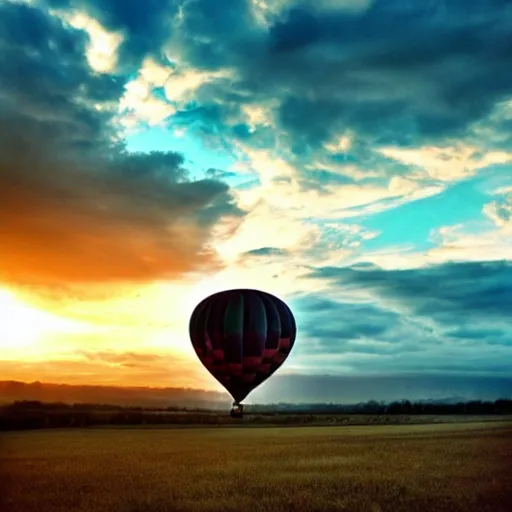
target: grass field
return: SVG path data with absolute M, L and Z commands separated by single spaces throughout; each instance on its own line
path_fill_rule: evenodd
M 396 426 L 269 428 L 240 429 L 218 428 L 190 429 L 85 429 L 0 433 L 0 509 L 4 512 L 80 512 L 235 511 L 385 511 L 512 512 L 512 422 Z

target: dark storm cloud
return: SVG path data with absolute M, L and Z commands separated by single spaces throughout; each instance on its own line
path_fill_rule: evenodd
M 366 335 L 375 342 L 391 342 L 396 344 L 397 352 L 392 347 L 373 344 L 370 350 L 380 354 L 401 353 L 416 351 L 424 351 L 421 361 L 397 361 L 394 367 L 415 370 L 422 365 L 426 368 L 467 370 L 479 368 L 510 367 L 510 359 L 504 360 L 500 347 L 507 351 L 512 345 L 510 336 L 512 293 L 512 264 L 505 262 L 473 262 L 469 263 L 453 263 L 410 270 L 384 270 L 373 266 L 356 268 L 325 268 L 313 271 L 312 276 L 329 280 L 333 286 L 348 296 L 364 292 L 372 304 L 364 307 L 336 302 L 324 307 L 319 318 L 318 313 L 304 313 L 305 329 L 310 336 L 324 336 L 323 343 L 330 352 L 342 353 L 351 347 L 343 343 L 344 339 L 356 339 Z M 486 362 L 481 352 L 484 346 L 486 351 Z M 497 351 L 491 354 L 490 347 L 496 347 Z
M 427 340 L 430 347 L 437 345 L 437 340 L 433 339 L 431 330 L 394 311 L 384 309 L 376 304 L 333 300 L 319 295 L 307 295 L 290 301 L 297 316 L 298 329 L 303 340 L 314 339 L 315 343 L 311 344 L 306 342 L 296 350 L 298 357 L 305 358 L 312 355 L 327 354 L 327 358 L 333 356 L 342 356 L 348 354 L 360 354 L 388 356 L 395 356 L 425 350 Z
M 213 2 L 209 0 L 190 0 L 182 2 L 180 25 L 175 24 L 171 40 L 172 44 L 179 45 L 179 51 L 188 62 L 200 68 L 214 70 L 225 66 L 242 65 L 245 59 L 252 57 L 256 59 L 260 57 L 263 31 L 257 25 L 253 13 L 251 0 L 224 0 L 220 2 Z M 236 94 L 245 88 L 243 83 L 226 93 Z
M 215 257 L 204 248 L 212 225 L 222 216 L 240 214 L 226 185 L 213 179 L 190 182 L 181 155 L 173 153 L 129 154 L 125 152 L 114 123 L 117 106 L 124 80 L 90 71 L 85 56 L 85 40 L 79 31 L 68 29 L 57 19 L 29 6 L 16 3 L 3 3 L 0 8 L 0 231 L 2 250 L 0 256 L 1 280 L 24 284 L 47 284 L 142 280 L 175 277 L 202 264 L 216 265 Z
M 267 63 L 275 79 L 282 83 L 287 82 L 293 87 L 294 95 L 289 95 L 281 107 L 281 119 L 291 129 L 295 129 L 298 135 L 308 135 L 318 140 L 325 140 L 326 134 L 321 119 L 330 127 L 338 122 L 375 138 L 377 142 L 391 143 L 404 130 L 416 132 L 420 137 L 435 138 L 461 134 L 470 122 L 487 114 L 494 104 L 511 93 L 512 75 L 506 65 L 512 50 L 508 35 L 511 19 L 510 7 L 503 2 L 497 3 L 492 10 L 487 2 L 475 2 L 471 10 L 459 2 L 452 2 L 443 14 L 433 4 L 378 1 L 357 17 L 347 12 L 309 13 L 292 10 L 286 19 L 276 23 L 270 32 L 271 47 L 281 50 L 268 56 Z M 289 113 L 300 108 L 302 122 L 290 118 Z M 313 117 L 313 126 L 303 124 L 308 114 Z M 320 100 L 321 109 L 315 107 Z
M 278 125 L 292 136 L 293 148 L 316 147 L 337 131 L 349 129 L 378 143 L 407 145 L 444 141 L 448 138 L 465 136 L 471 123 L 485 117 L 499 101 L 512 95 L 512 69 L 509 65 L 512 49 L 509 36 L 512 19 L 510 3 L 474 0 L 469 11 L 465 2 L 406 2 L 395 0 L 376 0 L 367 9 L 357 12 L 335 7 L 324 9 L 298 3 L 270 21 L 270 27 L 259 24 L 249 2 L 186 2 L 183 9 L 183 18 L 173 32 L 169 47 L 178 48 L 185 61 L 195 67 L 206 69 L 233 68 L 237 73 L 223 92 L 215 89 L 215 105 L 222 98 L 225 109 L 246 102 L 259 102 L 269 98 L 279 99 Z M 247 131 L 238 129 L 233 132 L 245 140 L 252 140 Z M 208 95 L 200 93 L 201 102 L 207 103 Z
M 363 337 L 381 337 L 396 321 L 398 317 L 396 313 L 379 310 L 370 304 L 343 303 L 333 300 L 320 298 L 316 296 L 308 296 L 294 301 L 295 309 L 299 315 L 303 313 L 305 317 L 300 326 L 310 334 L 321 339 L 321 343 L 330 343 L 333 339 L 340 345 L 343 341 Z
M 232 69 L 234 73 L 231 78 L 203 85 L 197 92 L 194 103 L 177 114 L 176 119 L 204 120 L 204 127 L 259 147 L 271 142 L 265 128 L 252 132 L 239 119 L 242 104 L 277 100 L 277 127 L 287 133 L 289 148 L 299 156 L 307 156 L 307 150 L 316 148 L 336 133 L 348 129 L 378 144 L 418 145 L 467 136 L 470 123 L 486 117 L 497 103 L 512 96 L 512 47 L 509 36 L 512 19 L 511 3 L 504 1 L 473 0 L 469 11 L 466 3 L 456 0 L 448 2 L 404 2 L 400 0 L 377 0 L 360 9 L 347 9 L 344 3 L 299 1 L 285 3 L 286 8 L 262 24 L 251 0 L 227 0 L 220 2 L 205 0 L 151 0 L 147 2 L 125 2 L 121 0 L 46 0 L 47 5 L 55 8 L 80 10 L 99 20 L 107 29 L 120 31 L 126 36 L 120 52 L 121 69 L 136 71 L 136 66 L 147 54 L 161 62 L 165 53 L 180 56 L 180 64 L 206 70 Z
M 310 275 L 316 279 L 324 279 L 331 284 L 328 291 L 293 298 L 290 302 L 295 313 L 302 343 L 297 345 L 292 363 L 304 368 L 320 364 L 331 372 L 341 368 L 362 372 L 419 372 L 423 371 L 471 373 L 480 372 L 511 372 L 512 368 L 510 331 L 512 295 L 512 264 L 504 262 L 453 263 L 410 270 L 384 270 L 372 265 L 362 264 L 352 268 L 329 267 L 314 270 Z
M 92 74 L 83 56 L 86 40 L 81 32 L 64 30 L 60 21 L 24 4 L 7 3 L 0 6 L 0 107 L 2 143 L 9 137 L 9 144 L 18 141 L 20 145 L 43 139 L 42 148 L 52 144 L 60 147 L 61 151 L 94 149 L 94 151 L 102 150 L 115 134 L 109 123 L 112 116 L 110 105 L 118 100 L 123 90 L 124 81 L 113 76 Z M 105 108 L 101 112 L 94 108 L 95 103 Z
M 74 9 L 83 12 L 99 21 L 109 31 L 121 32 L 126 36 L 119 50 L 121 67 L 128 67 L 127 71 L 134 71 L 148 53 L 154 54 L 157 59 L 161 58 L 159 51 L 161 46 L 171 33 L 173 17 L 177 14 L 180 2 L 176 0 L 153 0 L 135 1 L 113 0 L 41 0 L 41 4 L 53 9 L 60 9 L 67 10 Z
M 475 341 L 485 340 L 486 345 L 494 345 L 511 346 L 510 338 L 510 334 L 506 326 L 499 328 L 491 326 L 485 327 L 473 326 L 458 326 L 447 332 L 450 337 L 465 340 Z
M 512 290 L 512 263 L 505 262 L 482 262 L 452 263 L 409 270 L 386 270 L 374 268 L 364 269 L 326 267 L 312 272 L 312 276 L 328 279 L 346 290 L 370 290 L 375 297 L 397 301 L 409 307 L 417 315 L 431 317 L 443 323 L 451 324 L 463 321 L 468 322 L 483 320 L 509 322 L 511 318 Z

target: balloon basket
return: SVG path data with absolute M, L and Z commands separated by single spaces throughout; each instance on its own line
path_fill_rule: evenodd
M 244 418 L 243 417 L 243 405 L 235 402 L 230 412 L 230 414 L 231 418 L 240 419 Z

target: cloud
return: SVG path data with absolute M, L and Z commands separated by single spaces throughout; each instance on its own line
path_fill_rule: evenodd
M 430 264 L 438 264 L 448 262 L 465 262 L 508 261 L 512 260 L 512 224 L 510 220 L 510 197 L 506 195 L 499 197 L 495 200 L 484 205 L 482 209 L 483 220 L 471 220 L 465 223 L 441 227 L 433 232 L 431 237 L 438 245 L 422 254 L 412 252 L 408 255 L 396 255 L 394 264 L 391 257 L 387 261 L 392 265 L 399 265 L 414 266 Z M 382 260 L 378 257 L 372 260 L 376 263 Z
M 180 107 L 174 118 L 181 119 L 185 116 L 203 129 L 221 139 L 225 145 L 240 148 L 253 165 L 264 150 L 275 147 L 275 154 L 268 155 L 275 165 L 295 167 L 296 171 L 290 182 L 302 189 L 320 188 L 324 193 L 323 200 L 335 200 L 345 192 L 333 184 L 353 186 L 355 180 L 365 180 L 365 196 L 372 190 L 388 189 L 410 200 L 443 191 L 443 183 L 465 178 L 489 165 L 510 160 L 510 155 L 494 137 L 482 136 L 482 126 L 496 115 L 496 108 L 512 96 L 512 74 L 501 73 L 508 61 L 506 19 L 509 14 L 505 2 L 495 2 L 491 13 L 482 0 L 469 14 L 461 2 L 452 2 L 445 10 L 433 4 L 415 5 L 381 0 L 372 2 L 280 2 L 271 4 L 263 1 L 228 2 L 213 6 L 208 2 L 197 1 L 184 3 L 167 44 L 168 51 L 181 73 L 203 76 L 229 72 L 229 79 L 205 82 L 195 88 L 193 105 Z M 271 166 L 255 169 L 266 181 Z M 359 192 L 346 188 L 346 195 L 350 197 Z M 297 208 L 304 208 L 296 193 Z
M 0 179 L 0 229 L 3 249 L 0 258 L 1 280 L 23 284 L 130 281 L 171 278 L 204 265 L 216 265 L 215 254 L 206 247 L 212 226 L 222 217 L 241 215 L 226 185 L 213 179 L 191 182 L 183 165 L 183 157 L 175 153 L 128 154 L 123 149 L 115 124 L 116 106 L 122 92 L 123 81 L 111 75 L 94 73 L 88 66 L 85 55 L 86 40 L 80 33 L 59 23 L 57 19 L 27 5 L 9 3 L 0 5 L 0 43 L 3 49 L 0 58 Z
M 356 12 L 347 10 L 341 2 L 338 6 L 300 2 L 290 3 L 265 26 L 260 25 L 249 2 L 230 2 L 217 8 L 202 2 L 187 3 L 182 10 L 179 27 L 172 37 L 172 44 L 181 43 L 177 51 L 181 59 L 193 67 L 205 69 L 236 68 L 239 78 L 233 85 L 233 90 L 252 100 L 270 95 L 281 97 L 278 118 L 280 127 L 294 134 L 294 140 L 314 145 L 326 140 L 334 128 L 349 127 L 359 135 L 364 134 L 381 143 L 438 140 L 442 137 L 460 137 L 471 124 L 489 114 L 495 104 L 510 94 L 511 75 L 503 72 L 508 61 L 507 30 L 507 6 L 505 2 L 494 2 L 492 10 L 481 0 L 469 14 L 461 2 L 453 2 L 442 13 L 442 5 L 405 5 L 401 2 L 380 0 Z M 220 44 L 206 46 L 213 38 L 213 29 Z M 238 23 L 230 23 L 236 16 Z M 206 19 L 215 21 L 207 25 Z
M 363 11 L 369 8 L 374 0 L 279 0 L 275 0 L 271 2 L 264 0 L 251 0 L 253 11 L 257 22 L 267 26 L 271 25 L 285 13 L 292 8 L 301 8 L 314 11 L 327 12 L 330 10 L 337 11 L 345 11 L 355 13 Z
M 355 267 L 326 267 L 313 270 L 309 275 L 316 280 L 324 280 L 324 290 L 311 293 L 303 293 L 290 299 L 295 313 L 301 341 L 290 358 L 290 371 L 311 373 L 321 366 L 326 373 L 385 372 L 399 373 L 428 371 L 469 373 L 476 372 L 510 372 L 512 348 L 510 340 L 510 304 L 512 300 L 512 265 L 506 262 L 453 263 L 406 270 L 385 270 L 373 265 L 359 265 Z
M 503 197 L 498 200 L 485 205 L 484 212 L 498 227 L 505 231 L 505 230 L 512 233 L 512 193 L 506 192 Z
M 306 239 L 310 226 L 297 227 L 297 221 L 309 216 L 332 220 L 369 215 L 416 200 L 437 195 L 452 184 L 476 174 L 488 166 L 510 162 L 510 154 L 495 137 L 482 136 L 482 129 L 495 130 L 496 109 L 512 95 L 512 77 L 500 72 L 507 61 L 506 4 L 495 2 L 492 14 L 480 1 L 469 15 L 461 2 L 453 2 L 444 13 L 434 5 L 406 5 L 399 1 L 349 2 L 226 2 L 216 5 L 200 0 L 183 3 L 173 18 L 165 46 L 169 72 L 165 84 L 143 90 L 152 106 L 157 89 L 164 87 L 165 101 L 160 90 L 158 116 L 140 111 L 140 120 L 164 122 L 173 127 L 185 125 L 219 150 L 235 155 L 258 177 L 260 186 L 241 194 L 240 201 L 260 194 L 272 216 L 290 216 L 290 233 L 302 230 Z M 248 208 L 262 209 L 256 200 Z M 499 74 L 501 80 L 491 81 L 489 77 Z M 276 245 L 271 239 L 263 245 Z M 152 58 L 159 62 L 156 50 Z
M 165 81 L 154 85 L 167 91 L 165 100 L 148 91 L 145 108 L 137 107 L 142 119 L 157 123 L 168 117 L 175 123 L 186 118 L 228 144 L 237 139 L 254 148 L 278 144 L 282 158 L 311 159 L 311 152 L 334 147 L 331 141 L 348 133 L 354 142 L 351 156 L 360 160 L 363 155 L 361 139 L 371 145 L 370 155 L 380 147 L 392 148 L 410 163 L 412 156 L 407 151 L 437 159 L 430 175 L 434 180 L 444 176 L 463 177 L 466 173 L 439 169 L 443 155 L 462 140 L 482 151 L 490 150 L 479 132 L 482 122 L 494 115 L 496 106 L 504 103 L 512 93 L 512 74 L 503 73 L 508 61 L 507 3 L 495 0 L 492 11 L 484 0 L 478 0 L 469 14 L 463 3 L 410 5 L 394 0 L 331 2 L 242 0 L 214 4 L 204 0 L 181 2 L 154 0 L 141 11 L 139 7 L 127 7 L 120 1 L 99 2 L 95 0 L 50 0 L 51 7 L 78 10 L 99 21 L 106 29 L 123 35 L 120 62 L 132 62 L 128 56 L 138 55 L 129 72 L 147 69 L 148 58 L 157 69 L 169 71 Z M 367 161 L 360 172 L 369 176 L 376 169 L 369 169 Z M 394 174 L 401 174 L 405 168 L 395 166 Z
M 180 159 L 176 154 L 157 154 L 142 157 L 132 156 L 117 160 L 115 167 L 104 165 L 99 173 L 97 165 L 102 161 L 90 162 L 92 170 L 85 170 L 54 167 L 52 160 L 45 161 L 38 151 L 34 158 L 23 158 L 15 167 L 12 155 L 4 153 L 0 167 L 2 182 L 2 239 L 8 250 L 1 252 L 2 277 L 22 283 L 83 282 L 171 278 L 203 264 L 213 263 L 214 255 L 206 251 L 202 254 L 204 244 L 208 237 L 208 228 L 217 218 L 209 215 L 206 226 L 199 223 L 198 211 L 228 191 L 220 182 L 174 183 L 171 176 Z M 219 213 L 228 213 L 230 206 L 227 200 Z M 29 153 L 33 148 L 21 147 L 21 151 Z
M 171 385 L 188 388 L 219 389 L 218 385 L 200 365 L 191 364 L 189 359 L 185 359 L 172 353 L 147 353 L 99 352 L 87 351 L 82 353 L 78 352 L 55 356 L 46 356 L 43 360 L 7 361 L 0 361 L 0 374 L 9 375 L 11 379 L 29 382 L 36 380 L 44 382 L 62 382 L 72 384 L 106 385 L 166 387 Z
M 155 97 L 152 93 L 148 82 L 142 77 L 126 83 L 125 92 L 120 102 L 120 110 L 123 116 L 122 121 L 127 127 L 136 126 L 141 122 L 147 122 L 149 126 L 159 125 L 168 117 L 176 112 L 175 108 L 164 101 Z
M 340 285 L 340 289 L 348 291 L 354 289 L 369 292 L 375 299 L 384 303 L 389 300 L 400 304 L 417 315 L 433 318 L 442 322 L 458 322 L 461 317 L 470 322 L 484 319 L 507 321 L 509 317 L 509 304 L 512 299 L 512 264 L 505 262 L 471 262 L 469 263 L 450 263 L 418 269 L 398 270 L 335 268 L 325 268 L 313 271 L 312 276 L 322 277 Z
M 68 23 L 75 28 L 84 30 L 88 35 L 90 41 L 86 51 L 86 55 L 90 66 L 96 71 L 106 73 L 114 70 L 117 65 L 117 51 L 123 40 L 122 34 L 116 33 L 110 33 L 94 19 L 82 13 L 73 13 L 65 12 L 60 16 Z
M 477 148 L 465 147 L 424 147 L 420 149 L 413 149 L 387 148 L 383 147 L 378 150 L 384 155 L 402 162 L 408 164 L 423 168 L 432 179 L 443 181 L 449 181 L 466 178 L 472 175 L 478 170 L 494 164 L 504 164 L 512 161 L 512 153 L 503 151 L 489 152 L 483 155 L 478 155 Z
M 261 247 L 261 248 L 252 250 L 245 253 L 249 256 L 285 256 L 289 255 L 289 251 L 273 247 Z
M 511 223 L 507 221 L 509 204 L 508 169 L 502 165 L 488 169 L 480 175 L 449 186 L 443 194 L 397 208 L 369 218 L 357 219 L 367 231 L 377 230 L 380 234 L 376 240 L 365 244 L 362 251 L 355 255 L 354 261 L 366 261 L 387 269 L 399 269 L 414 268 L 451 262 L 472 261 L 476 262 L 510 260 L 512 256 L 512 240 L 510 236 Z
M 392 265 L 417 266 L 431 264 L 439 264 L 447 262 L 462 262 L 466 261 L 479 262 L 512 261 L 512 244 L 510 236 L 510 224 L 505 224 L 496 228 L 473 229 L 473 223 L 466 224 L 458 225 L 442 228 L 438 232 L 440 239 L 439 245 L 423 254 L 415 254 L 411 251 L 410 256 L 395 256 L 394 264 L 391 257 L 386 260 Z M 485 209 L 486 215 L 491 215 L 489 209 Z M 375 263 L 381 258 L 374 258 Z M 478 228 L 479 223 L 475 223 Z
M 168 36 L 173 19 L 179 11 L 179 2 L 172 0 L 147 0 L 144 4 L 136 2 L 129 5 L 120 0 L 35 0 L 43 7 L 60 12 L 78 12 L 96 20 L 109 32 L 123 34 L 123 41 L 119 48 L 119 63 L 122 70 L 130 72 L 139 65 L 149 53 L 157 51 Z
M 237 155 L 260 178 L 261 190 L 273 204 L 273 215 L 280 215 L 284 207 L 296 217 L 308 215 L 334 219 L 371 214 L 441 192 L 453 181 L 463 179 L 492 164 L 510 161 L 510 154 L 494 136 L 482 136 L 482 131 L 495 129 L 496 106 L 504 105 L 512 90 L 512 79 L 500 72 L 500 80 L 489 81 L 507 62 L 507 32 L 503 24 L 507 14 L 505 3 L 495 2 L 492 14 L 480 1 L 469 15 L 460 2 L 453 2 L 444 12 L 436 5 L 405 5 L 399 1 L 297 2 L 231 1 L 215 4 L 202 0 L 179 2 L 156 0 L 144 14 L 113 0 L 100 4 L 95 1 L 52 1 L 51 6 L 96 18 L 106 30 L 124 35 L 119 55 L 120 69 L 129 69 L 131 78 L 121 103 L 123 121 L 127 127 L 162 124 L 176 131 L 187 125 L 188 133 L 198 135 L 217 150 Z M 148 29 L 153 37 L 150 45 Z
M 301 330 L 305 331 L 308 336 L 316 340 L 311 351 L 306 347 L 301 350 L 302 354 L 314 353 L 341 354 L 350 351 L 375 353 L 375 349 L 379 350 L 379 344 L 382 354 L 386 349 L 386 334 L 402 321 L 396 312 L 379 309 L 369 303 L 359 303 L 341 302 L 316 295 L 309 295 L 304 298 L 293 300 L 294 311 L 303 318 L 300 323 Z M 376 340 L 375 346 L 363 345 L 359 347 L 350 343 L 358 340 Z M 395 343 L 399 350 L 403 349 L 399 343 Z
M 118 368 L 127 368 L 143 370 L 155 370 L 158 365 L 164 366 L 170 363 L 168 355 L 163 355 L 152 353 L 120 352 L 107 351 L 86 351 L 77 352 L 77 356 L 82 356 L 89 361 L 95 363 L 99 363 Z M 172 366 L 176 367 L 179 359 L 174 355 L 172 358 Z

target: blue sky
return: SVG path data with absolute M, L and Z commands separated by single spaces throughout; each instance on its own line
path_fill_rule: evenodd
M 236 161 L 229 152 L 222 152 L 216 151 L 204 145 L 201 138 L 192 136 L 185 134 L 177 137 L 167 128 L 158 126 L 154 127 L 149 126 L 141 129 L 135 133 L 131 134 L 126 137 L 126 147 L 129 152 L 171 151 L 180 153 L 184 155 L 191 155 L 185 160 L 185 164 L 190 171 L 193 178 L 198 179 L 202 178 L 209 169 L 228 169 Z M 235 176 L 229 178 L 229 180 L 236 183 Z
M 222 0 L 150 0 L 140 3 L 117 0 L 10 0 L 0 5 L 0 174 L 0 225 L 10 226 L 3 231 L 0 284 L 11 307 L 47 315 L 42 333 L 21 336 L 16 324 L 0 346 L 5 350 L 0 367 L 15 379 L 32 374 L 66 381 L 79 374 L 99 382 L 216 387 L 192 353 L 185 324 L 192 307 L 207 294 L 233 286 L 262 288 L 285 299 L 295 311 L 299 332 L 296 346 L 278 378 L 315 380 L 315 397 L 321 400 L 321 379 L 363 379 L 388 376 L 399 379 L 418 379 L 417 394 L 442 394 L 474 392 L 470 379 L 506 379 L 512 375 L 512 138 L 511 7 L 506 0 L 488 0 L 431 2 L 387 0 Z M 256 392 L 255 399 L 279 399 L 279 387 L 268 383 Z M 384 385 L 364 386 L 368 398 L 378 398 Z M 512 382 L 507 383 L 490 389 L 511 395 Z M 132 365 L 122 366 L 123 353 Z

